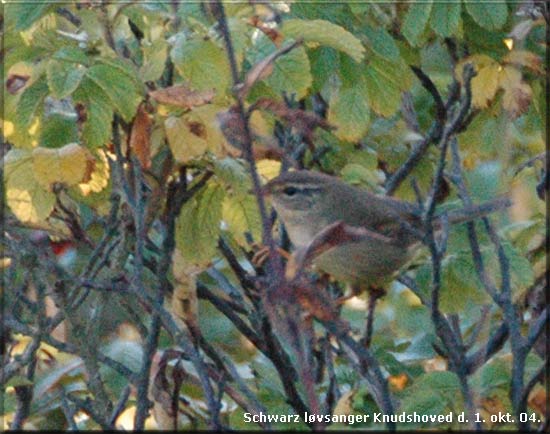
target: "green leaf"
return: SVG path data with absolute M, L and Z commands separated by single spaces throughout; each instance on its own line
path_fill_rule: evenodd
M 434 2 L 430 22 L 431 27 L 439 37 L 447 37 L 455 35 L 459 31 L 461 8 L 461 2 Z
M 30 126 L 31 122 L 36 115 L 45 98 L 48 94 L 48 84 L 43 76 L 39 78 L 32 84 L 24 90 L 19 99 L 17 105 L 16 124 L 18 128 L 26 129 Z
M 180 37 L 172 50 L 171 55 L 174 64 L 181 75 L 190 82 L 192 88 L 196 90 L 208 90 L 215 89 L 219 95 L 224 95 L 231 83 L 231 75 L 226 52 L 211 40 L 195 39 L 186 40 Z
M 446 407 L 437 394 L 431 393 L 427 390 L 421 390 L 415 397 L 409 396 L 402 401 L 402 408 L 405 413 L 408 414 L 418 413 L 420 415 L 435 415 L 442 414 L 445 410 Z
M 414 383 L 410 387 L 406 389 L 405 397 L 402 401 L 401 410 L 408 414 L 412 414 L 415 412 L 421 415 L 428 415 L 432 416 L 442 414 L 447 414 L 450 410 L 458 413 L 462 408 L 462 401 L 460 389 L 460 384 L 457 375 L 449 371 L 435 371 L 426 373 L 415 379 Z M 413 424 L 414 427 L 434 425 L 430 422 L 419 424 Z M 441 422 L 437 426 L 442 427 Z M 411 428 L 408 423 L 407 428 Z
M 223 219 L 226 223 L 230 231 L 240 245 L 246 245 L 245 233 L 250 232 L 255 241 L 260 241 L 261 237 L 261 219 L 257 202 L 255 196 L 249 194 L 247 195 L 227 195 L 223 203 Z
M 34 383 L 26 377 L 22 375 L 16 375 L 12 377 L 11 377 L 9 381 L 5 383 L 3 387 L 7 388 L 8 387 L 30 386 L 32 386 Z
M 478 0 L 474 2 L 466 1 L 465 4 L 466 10 L 476 23 L 485 29 L 490 30 L 496 30 L 501 28 L 506 23 L 508 14 L 507 6 L 505 2 L 498 2 L 482 0 Z
M 136 74 L 136 71 L 134 66 L 130 61 L 116 57 L 101 57 L 96 60 L 97 64 L 105 65 L 116 70 L 121 74 L 125 75 L 127 79 L 131 81 L 136 88 L 139 93 L 140 82 Z
M 364 58 L 365 50 L 360 40 L 348 31 L 342 27 L 325 20 L 311 20 L 291 19 L 283 23 L 282 29 L 282 33 L 286 36 L 294 39 L 303 38 L 305 42 L 313 42 L 330 47 L 343 52 L 347 54 L 357 62 L 361 62 Z
M 377 56 L 367 66 L 364 70 L 367 94 L 372 108 L 376 113 L 387 117 L 391 116 L 399 109 L 401 102 L 401 91 L 400 87 L 405 80 L 399 80 L 398 76 L 392 76 L 392 69 L 390 64 Z M 401 74 L 402 79 L 408 74 Z M 390 67 L 385 68 L 386 65 Z
M 401 59 L 399 49 L 393 37 L 388 32 L 388 31 L 382 28 L 374 28 L 369 26 L 365 26 L 364 31 L 369 40 L 370 44 L 369 48 L 380 56 L 392 62 L 399 62 Z
M 111 124 L 113 117 L 113 107 L 110 99 L 106 93 L 93 81 L 89 78 L 85 77 L 78 89 L 74 92 L 73 96 L 76 102 L 82 103 L 86 109 L 86 120 L 82 129 L 82 139 L 89 148 L 97 148 L 103 146 L 109 139 L 111 135 Z
M 413 74 L 408 65 L 400 58 L 397 62 L 390 61 L 383 57 L 374 54 L 369 60 L 369 66 L 378 73 L 379 76 L 389 84 L 403 91 L 408 90 L 413 86 Z
M 457 393 L 460 393 L 460 383 L 456 374 L 450 371 L 433 371 L 425 374 L 418 378 L 409 390 L 410 395 L 414 395 L 416 391 L 425 390 L 431 390 L 432 394 L 439 395 L 444 398 L 446 398 L 447 404 L 451 404 Z
M 415 2 L 411 3 L 405 17 L 401 32 L 412 46 L 417 46 L 419 42 L 419 39 L 423 32 L 429 19 L 433 4 L 432 0 L 427 0 L 429 1 Z
M 312 83 L 309 60 L 304 47 L 297 47 L 289 53 L 279 58 L 275 62 L 273 72 L 266 80 L 266 84 L 278 95 L 284 92 L 290 95 L 295 94 L 297 99 L 304 97 Z
M 52 58 L 56 60 L 69 62 L 82 65 L 89 66 L 90 62 L 90 58 L 87 56 L 83 50 L 73 47 L 64 47 L 57 51 L 53 54 Z
M 251 35 L 254 31 L 253 27 L 241 16 L 229 17 L 227 22 L 232 41 L 235 56 L 238 63 L 242 62 L 245 51 L 250 45 L 252 43 L 252 39 Z
M 77 88 L 86 72 L 86 67 L 52 59 L 48 63 L 46 72 L 49 87 L 51 92 L 55 98 L 60 99 L 67 97 Z
M 339 69 L 339 53 L 333 49 L 328 47 L 319 47 L 318 49 L 310 50 L 309 54 L 311 66 L 311 71 L 313 79 L 312 87 L 312 91 L 316 92 L 320 92 L 333 74 Z
M 472 382 L 480 392 L 482 396 L 490 396 L 497 388 L 506 388 L 510 381 L 510 376 L 511 370 L 510 365 L 510 361 L 500 357 L 492 359 L 480 369 L 478 373 L 473 377 Z
M 109 98 L 113 105 L 126 121 L 131 120 L 134 116 L 141 98 L 134 82 L 129 74 L 122 69 L 111 64 L 100 63 L 93 66 L 88 70 L 86 76 L 96 84 Z
M 440 294 L 440 303 L 442 311 L 446 313 L 459 313 L 465 311 L 470 305 L 481 305 L 488 302 L 489 298 L 485 291 L 481 287 L 471 257 L 471 252 L 467 251 L 460 251 L 445 258 L 442 264 L 442 277 L 443 287 Z
M 334 133 L 338 138 L 349 141 L 359 141 L 367 132 L 370 120 L 370 112 L 367 89 L 364 81 L 359 81 L 354 87 L 341 87 L 336 94 L 331 97 L 328 118 L 329 123 L 338 128 Z
M 15 22 L 15 31 L 21 31 L 27 29 L 35 22 L 47 13 L 48 13 L 51 8 L 55 6 L 54 4 L 48 2 L 30 1 L 24 1 L 26 2 L 21 2 L 9 4 L 6 8 L 6 23 Z
M 525 255 L 521 254 L 511 243 L 506 240 L 501 240 L 502 245 L 504 252 L 509 261 L 512 287 L 513 291 L 517 293 L 526 289 L 534 283 L 535 277 L 532 265 L 531 264 Z M 496 260 L 497 259 L 494 255 L 492 259 Z
M 143 63 L 139 71 L 139 75 L 142 81 L 146 82 L 149 81 L 156 81 L 161 77 L 164 70 L 168 53 L 168 43 L 163 39 L 158 39 L 152 43 L 142 42 L 143 59 Z
M 353 163 L 349 163 L 342 169 L 341 173 L 342 179 L 348 183 L 358 185 L 375 186 L 380 181 L 377 169 L 376 168 L 368 168 L 361 164 Z
M 59 113 L 55 113 L 44 119 L 41 128 L 39 142 L 41 146 L 49 148 L 55 148 L 60 147 L 66 144 L 78 141 L 78 132 L 76 123 L 74 117 L 67 116 Z
M 229 189 L 238 194 L 244 194 L 250 189 L 251 185 L 250 179 L 247 170 L 240 160 L 230 157 L 226 157 L 226 158 L 214 160 L 214 173 L 218 179 Z
M 507 116 L 502 116 L 495 118 L 489 111 L 485 110 L 476 117 L 468 128 L 458 136 L 461 149 L 467 150 L 469 155 L 472 155 L 476 158 L 488 159 L 497 157 L 497 154 L 502 150 L 500 144 L 504 142 L 508 129 L 505 124 L 508 122 Z
M 218 238 L 220 231 L 220 224 L 222 216 L 222 205 L 225 194 L 224 190 L 220 185 L 213 183 L 209 183 L 203 190 L 184 205 L 178 218 L 176 224 L 176 246 L 181 251 L 184 258 L 192 262 L 203 264 L 208 263 L 215 255 Z

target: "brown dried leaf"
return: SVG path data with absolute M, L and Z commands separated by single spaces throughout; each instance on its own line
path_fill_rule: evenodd
M 547 407 L 549 401 L 547 395 L 545 388 L 542 386 L 538 386 L 531 391 L 528 398 L 528 402 L 529 406 L 533 408 L 541 414 L 545 414 Z
M 216 116 L 221 131 L 230 145 L 233 146 L 239 150 L 242 150 L 246 141 L 246 135 L 243 122 L 237 106 L 232 106 L 227 111 L 219 112 Z
M 503 64 L 509 64 L 518 66 L 522 67 L 526 67 L 532 70 L 537 73 L 542 74 L 543 72 L 542 60 L 539 56 L 532 52 L 524 50 L 513 50 L 506 55 L 503 59 Z
M 481 408 L 480 409 L 481 417 L 486 420 L 489 428 L 490 428 L 496 423 L 488 421 L 493 420 L 492 416 L 506 413 L 507 409 L 501 399 L 497 396 L 490 396 L 481 399 L 480 404 Z
M 339 321 L 338 316 L 338 311 L 333 301 L 327 297 L 321 288 L 315 288 L 304 278 L 302 279 L 294 280 L 290 286 L 292 290 L 291 293 L 296 299 L 301 308 L 314 317 L 322 321 Z
M 253 15 L 249 20 L 250 25 L 257 28 L 261 31 L 278 47 L 280 46 L 284 38 L 283 36 L 277 29 L 270 27 L 263 22 L 258 15 Z
M 185 322 L 188 326 L 193 327 L 198 325 L 198 302 L 196 282 L 197 276 L 202 272 L 201 268 L 186 261 L 179 249 L 175 249 L 172 258 L 172 270 L 176 283 L 172 297 L 171 309 L 173 314 Z
M 9 93 L 13 95 L 17 93 L 21 89 L 25 86 L 26 82 L 29 80 L 30 76 L 27 75 L 11 74 L 6 81 L 6 87 Z
M 302 44 L 303 40 L 298 40 L 281 48 L 272 53 L 271 54 L 254 65 L 247 74 L 243 83 L 237 88 L 238 96 L 244 99 L 252 87 L 255 83 L 269 76 L 273 71 L 273 64 L 279 57 L 289 52 L 293 49 Z
M 528 109 L 532 96 L 532 91 L 530 86 L 522 80 L 522 75 L 520 71 L 515 68 L 510 66 L 503 67 L 501 74 L 500 85 L 504 92 L 502 103 L 504 108 L 513 119 L 523 114 Z
M 129 146 L 136 156 L 143 169 L 149 169 L 151 165 L 151 140 L 152 122 L 151 118 L 147 112 L 144 104 L 142 103 L 138 108 L 137 114 L 134 119 L 130 136 Z
M 187 85 L 181 84 L 149 92 L 149 95 L 158 102 L 162 104 L 167 104 L 188 109 L 210 103 L 216 94 L 214 89 L 203 91 L 197 91 L 190 89 Z
M 167 376 L 167 369 L 169 358 L 169 352 L 165 352 L 157 351 L 152 360 L 151 373 L 152 380 L 149 387 L 149 398 L 154 402 L 153 411 L 153 416 L 159 428 L 168 430 L 177 428 L 177 420 L 175 419 L 177 412 L 174 412 L 174 399 L 173 388 Z
M 294 133 L 303 137 L 307 143 L 313 143 L 313 134 L 315 129 L 319 127 L 328 131 L 334 129 L 325 119 L 310 111 L 289 108 L 284 103 L 266 98 L 260 98 L 254 105 L 254 109 L 260 109 L 268 111 L 278 117 L 288 125 L 292 129 Z

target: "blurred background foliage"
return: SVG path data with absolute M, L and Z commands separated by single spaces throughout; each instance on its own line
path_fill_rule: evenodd
M 477 73 L 472 82 L 471 122 L 457 135 L 467 185 L 474 200 L 483 201 L 508 192 L 515 203 L 508 213 L 492 217 L 510 264 L 513 295 L 526 332 L 535 315 L 545 265 L 543 247 L 545 204 L 537 194 L 544 162 L 543 128 L 547 120 L 544 81 L 545 20 L 537 2 L 227 2 L 224 7 L 242 87 L 235 88 L 215 9 L 207 2 L 136 2 L 81 0 L 63 3 L 30 1 L 3 5 L 3 179 L 4 223 L 2 292 L 5 324 L 4 367 L 22 362 L 2 387 L 4 427 L 10 427 L 26 398 L 30 406 L 19 427 L 45 429 L 97 429 L 100 425 L 85 405 L 88 398 L 100 399 L 91 388 L 82 343 L 138 374 L 142 368 L 152 310 L 123 287 L 136 275 L 136 243 L 141 229 L 146 235 L 139 280 L 152 294 L 160 279 L 167 279 L 175 295 L 161 294 L 182 327 L 198 328 L 204 340 L 231 360 L 241 379 L 270 414 L 295 413 L 275 365 L 244 336 L 226 314 L 201 296 L 201 287 L 239 306 L 250 306 L 252 300 L 219 245 L 224 245 L 250 277 L 263 272 L 251 259 L 262 240 L 262 223 L 247 164 L 243 157 L 234 114 L 235 92 L 241 92 L 247 107 L 258 105 L 250 120 L 257 170 L 263 181 L 276 177 L 288 157 L 302 166 L 339 176 L 349 183 L 383 194 L 386 181 L 406 160 L 414 146 L 426 136 L 437 115 L 433 97 L 409 66 L 418 68 L 434 83 L 444 101 L 452 95 L 454 81 L 462 82 L 462 66 L 472 62 Z M 372 350 L 383 368 L 400 411 L 434 414 L 464 411 L 458 379 L 434 348 L 436 336 L 429 310 L 407 286 L 395 282 L 377 310 Z M 442 312 L 460 319 L 457 325 L 474 352 L 484 347 L 503 315 L 489 296 L 475 273 L 465 227 L 452 230 L 443 264 Z M 146 428 L 173 428 L 172 383 L 179 385 L 178 427 L 206 428 L 209 416 L 195 368 L 166 355 L 175 342 L 163 329 L 152 355 L 149 395 L 155 406 Z M 491 414 L 510 411 L 511 349 L 506 344 L 470 376 L 476 409 L 487 421 L 484 428 L 511 428 L 489 422 Z M 335 355 L 331 372 L 315 384 L 320 398 L 335 394 L 329 414 L 373 413 L 377 407 L 360 377 L 342 355 Z M 136 389 L 126 376 L 99 360 L 98 373 L 112 407 L 125 395 L 114 425 L 132 429 L 136 410 Z M 410 175 L 420 192 L 428 192 L 440 151 L 432 145 Z M 221 412 L 223 422 L 234 429 L 258 428 L 243 421 L 244 408 L 231 396 L 223 394 Z M 124 178 L 127 171 L 140 169 L 147 189 L 142 202 L 144 218 L 139 231 L 131 217 L 138 188 Z M 432 269 L 426 252 L 418 257 L 408 275 L 429 295 Z M 366 302 L 354 297 L 340 313 L 353 329 L 363 329 Z M 499 264 L 489 237 L 479 234 L 487 271 L 499 281 Z M 169 220 L 173 189 L 181 184 L 194 193 L 183 203 L 171 230 Z M 541 384 L 529 391 L 529 411 L 541 420 L 546 398 Z M 540 368 L 546 354 L 540 348 L 526 358 L 525 380 Z M 74 313 L 60 307 L 74 288 L 88 291 Z M 394 195 L 415 202 L 416 198 L 412 182 L 402 182 Z M 67 319 L 53 332 L 43 318 L 61 314 Z M 166 276 L 157 270 L 168 245 L 171 249 Z M 460 203 L 451 187 L 443 206 L 456 207 Z M 275 429 L 306 429 L 307 424 L 274 424 Z M 260 320 L 250 313 L 242 316 L 249 325 Z M 319 342 L 328 339 L 323 328 L 317 327 Z M 287 53 L 275 53 L 298 41 Z M 31 390 L 31 399 L 23 397 L 22 390 Z M 407 430 L 426 426 L 403 424 Z M 368 422 L 363 428 L 383 428 Z M 318 116 L 308 124 L 305 115 Z

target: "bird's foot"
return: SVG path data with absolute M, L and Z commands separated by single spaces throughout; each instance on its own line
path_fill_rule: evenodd
M 386 294 L 386 290 L 381 287 L 369 287 L 368 292 L 368 303 L 366 323 L 365 331 L 365 335 L 362 341 L 365 347 L 369 347 L 371 343 L 373 332 L 374 313 L 376 305 L 377 300 Z
M 253 247 L 257 249 L 253 256 L 251 260 L 252 264 L 256 267 L 259 267 L 263 265 L 269 256 L 269 246 L 260 246 L 256 244 Z M 279 247 L 276 247 L 275 250 L 284 258 L 288 260 L 290 257 L 290 253 Z

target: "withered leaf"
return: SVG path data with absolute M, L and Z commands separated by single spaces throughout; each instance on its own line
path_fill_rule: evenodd
M 130 138 L 129 146 L 136 156 L 142 168 L 147 170 L 151 165 L 151 132 L 152 122 L 151 118 L 147 112 L 144 104 L 142 103 L 138 108 L 138 110 L 133 122 Z
M 9 93 L 13 95 L 17 93 L 19 90 L 23 88 L 30 77 L 25 75 L 11 74 L 6 81 L 6 87 Z
M 216 116 L 221 131 L 229 144 L 242 151 L 243 146 L 246 141 L 246 135 L 243 122 L 237 106 L 232 106 L 227 111 L 219 112 Z
M 186 122 L 190 132 L 196 136 L 204 139 L 207 137 L 206 133 L 206 129 L 204 125 L 199 122 L 193 121 Z
M 254 104 L 253 108 L 265 110 L 272 113 L 286 123 L 296 134 L 301 135 L 306 143 L 311 144 L 314 142 L 313 137 L 314 130 L 318 127 L 328 131 L 335 128 L 325 119 L 313 112 L 299 109 L 288 108 L 283 102 L 275 101 L 268 98 L 261 98 Z
M 180 84 L 169 87 L 148 92 L 153 99 L 162 104 L 167 104 L 188 109 L 210 103 L 215 95 L 215 90 L 213 89 L 202 91 L 197 91 L 193 90 L 188 86 L 184 84 Z
M 249 24 L 258 29 L 264 33 L 277 47 L 279 47 L 284 37 L 277 29 L 268 26 L 261 20 L 259 16 L 255 15 L 249 19 Z
M 269 76 L 273 71 L 274 62 L 281 56 L 289 52 L 293 49 L 302 44 L 303 41 L 300 39 L 277 50 L 254 65 L 247 74 L 244 81 L 237 89 L 238 94 L 240 98 L 244 98 L 255 83 Z
M 500 85 L 504 92 L 502 103 L 504 109 L 507 111 L 511 118 L 516 118 L 526 111 L 532 98 L 532 88 L 524 81 L 523 81 L 521 72 L 515 68 L 510 66 L 507 66 L 503 68 L 501 75 Z

